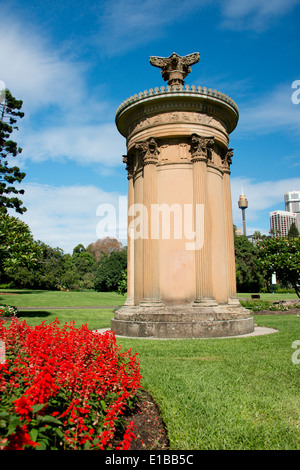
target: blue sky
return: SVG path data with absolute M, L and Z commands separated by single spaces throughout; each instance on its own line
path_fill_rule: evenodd
M 18 99 L 22 99 L 25 116 L 15 137 L 24 150 L 16 163 L 28 174 L 22 184 L 26 192 L 23 199 L 28 212 L 19 217 L 29 225 L 34 237 L 54 247 L 58 246 L 68 253 L 79 243 L 86 245 L 97 239 L 97 207 L 105 202 L 118 207 L 119 196 L 127 195 L 127 178 L 121 155 L 126 153 L 125 141 L 115 127 L 115 111 L 123 101 L 135 93 L 164 85 L 159 70 L 148 63 L 151 55 L 168 56 L 174 51 L 181 55 L 200 52 L 200 62 L 194 66 L 185 83 L 212 88 L 227 94 L 237 103 L 240 113 L 238 126 L 230 137 L 230 145 L 234 150 L 231 179 L 234 224 L 242 226 L 241 213 L 236 202 L 243 187 L 250 204 L 246 212 L 247 234 L 259 229 L 263 233 L 269 232 L 269 211 L 284 210 L 284 191 L 300 190 L 300 104 L 292 103 L 293 82 L 300 79 L 299 42 L 300 0 L 180 0 L 138 0 L 66 1 L 0 0 L 0 78 Z M 120 214 L 117 238 L 126 239 L 126 213 Z

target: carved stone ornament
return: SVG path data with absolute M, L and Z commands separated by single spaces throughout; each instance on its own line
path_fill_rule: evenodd
M 176 87 L 180 85 L 184 85 L 184 79 L 191 71 L 191 66 L 199 62 L 200 58 L 199 53 L 194 53 L 184 56 L 180 56 L 174 52 L 167 58 L 161 57 L 151 56 L 149 60 L 150 60 L 150 64 L 156 67 L 161 68 L 161 73 L 164 80 L 168 82 L 168 85 L 172 87 Z
M 144 165 L 149 164 L 156 164 L 158 161 L 158 156 L 160 152 L 159 151 L 157 141 L 152 137 L 151 137 L 147 139 L 147 140 L 136 143 L 135 148 L 139 151 L 142 156 L 143 162 Z
M 128 173 L 128 179 L 129 179 L 133 177 L 134 167 L 133 160 L 127 155 L 123 155 L 123 162 L 126 166 L 126 169 Z
M 233 153 L 233 149 L 229 149 L 223 154 L 222 159 L 222 161 L 224 169 L 230 169 L 230 166 L 232 162 Z
M 211 159 L 211 154 L 210 149 L 213 147 L 214 143 L 214 137 L 204 137 L 200 136 L 197 134 L 192 134 L 191 141 L 191 158 L 193 162 L 198 161 Z

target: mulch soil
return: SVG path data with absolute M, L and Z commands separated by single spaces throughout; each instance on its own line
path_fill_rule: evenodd
M 165 425 L 161 416 L 160 410 L 157 404 L 151 395 L 146 390 L 139 390 L 137 393 L 137 402 L 132 410 L 126 413 L 124 417 L 125 422 L 129 424 L 133 420 L 134 428 L 133 432 L 137 438 L 131 441 L 130 450 L 138 451 L 143 450 L 169 450 L 169 442 Z M 123 437 L 116 435 L 116 443 Z
M 290 308 L 286 311 L 282 311 L 280 310 L 276 311 L 266 310 L 256 311 L 251 314 L 256 315 L 300 315 L 300 308 Z

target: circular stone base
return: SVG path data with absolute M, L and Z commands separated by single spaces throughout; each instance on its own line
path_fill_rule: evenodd
M 123 307 L 115 312 L 114 319 L 111 320 L 111 329 L 117 336 L 138 337 L 167 338 L 202 338 L 234 336 L 242 335 L 254 332 L 254 318 L 250 317 L 248 312 L 240 306 L 223 305 L 214 307 L 164 307 L 155 309 L 138 307 Z

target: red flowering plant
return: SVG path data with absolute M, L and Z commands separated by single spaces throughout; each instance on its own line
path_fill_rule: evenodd
M 57 320 L 48 325 L 44 322 L 32 328 L 23 321 L 13 318 L 9 327 L 4 327 L 4 322 L 0 320 L 0 339 L 5 345 L 5 360 L 0 365 L 0 448 L 5 450 L 14 449 L 68 450 L 111 449 L 114 443 L 116 449 L 127 450 L 134 436 L 133 423 L 125 425 L 122 415 L 135 398 L 141 379 L 137 354 L 132 354 L 130 350 L 124 351 L 117 345 L 114 334 L 109 331 L 102 334 L 88 330 L 86 325 L 76 329 L 74 323 L 61 325 Z M 123 426 L 123 438 L 115 445 L 116 432 Z

